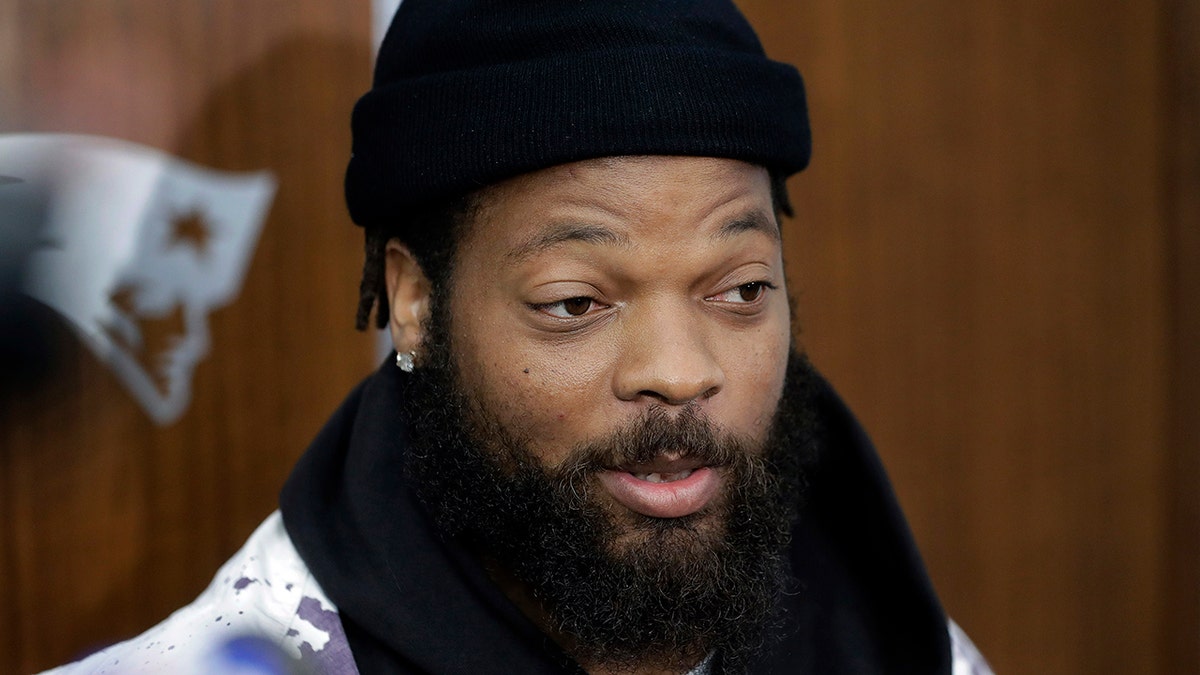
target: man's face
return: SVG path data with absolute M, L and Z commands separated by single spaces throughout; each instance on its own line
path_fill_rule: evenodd
M 810 368 L 801 354 L 789 353 L 789 310 L 768 177 L 763 170 L 734 161 L 686 158 L 638 158 L 577 163 L 522 177 L 483 191 L 467 217 L 448 284 L 435 294 L 416 366 L 405 384 L 404 413 L 412 422 L 407 452 L 413 485 L 446 536 L 460 540 L 486 560 L 508 595 L 583 662 L 624 666 L 650 663 L 687 670 L 706 654 L 719 651 L 728 669 L 752 652 L 786 582 L 785 547 L 798 504 L 804 464 L 811 447 Z M 393 291 L 394 318 L 411 300 Z
M 653 409 L 672 418 L 685 411 L 752 448 L 762 446 L 782 392 L 790 342 L 790 320 L 778 227 L 773 210 L 769 177 L 764 169 L 734 160 L 684 157 L 638 157 L 588 161 L 556 167 L 507 181 L 485 191 L 457 252 L 449 306 L 452 358 L 462 391 L 492 423 L 508 432 L 551 472 L 568 459 L 572 450 L 630 424 Z M 703 518 L 723 496 L 726 471 L 681 456 L 687 448 L 662 447 L 658 456 L 597 472 L 598 498 L 616 524 L 690 516 L 701 526 L 714 527 Z M 619 549 L 633 533 L 619 530 L 613 546 Z

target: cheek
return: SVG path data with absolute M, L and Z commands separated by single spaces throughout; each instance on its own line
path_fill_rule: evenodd
M 519 329 L 507 330 L 496 324 L 476 321 L 466 323 L 458 337 L 455 357 L 469 394 L 478 398 L 485 408 L 516 436 L 527 441 L 531 450 L 548 464 L 553 464 L 566 455 L 573 446 L 594 436 L 598 431 L 592 428 L 594 413 L 604 407 L 600 397 L 603 368 L 598 365 L 599 359 L 584 359 L 582 355 L 573 351 L 567 353 L 522 338 Z
M 544 348 L 515 355 L 521 367 L 509 368 L 506 384 L 512 388 L 517 409 L 514 414 L 523 418 L 533 445 L 541 448 L 549 460 L 555 459 L 577 444 L 592 437 L 602 430 L 593 428 L 597 411 L 604 409 L 602 378 L 603 369 L 594 362 L 583 363 L 574 355 L 563 355 Z
M 743 343 L 743 348 L 738 357 L 730 362 L 730 369 L 734 372 L 727 372 L 727 384 L 728 402 L 734 409 L 735 424 L 743 431 L 755 436 L 765 433 L 772 422 L 777 405 L 782 396 L 790 347 L 790 333 L 786 331 L 773 331 L 760 339 Z

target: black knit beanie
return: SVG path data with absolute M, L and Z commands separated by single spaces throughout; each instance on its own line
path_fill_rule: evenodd
M 345 180 L 350 215 L 359 225 L 398 224 L 413 205 L 459 195 L 522 173 L 589 158 L 626 155 L 684 155 L 735 158 L 759 164 L 787 176 L 806 167 L 811 145 L 802 79 L 793 67 L 767 59 L 753 30 L 730 0 L 404 0 L 380 49 L 372 89 L 358 101 L 352 117 L 353 150 Z

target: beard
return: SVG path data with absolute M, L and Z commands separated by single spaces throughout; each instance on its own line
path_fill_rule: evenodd
M 413 371 L 404 404 L 411 426 L 409 466 L 416 490 L 444 537 L 461 543 L 526 586 L 546 614 L 543 629 L 558 637 L 575 659 L 620 670 L 648 664 L 686 670 L 708 654 L 719 653 L 723 670 L 737 672 L 761 645 L 777 617 L 778 596 L 786 590 L 790 576 L 785 552 L 802 500 L 805 467 L 814 455 L 812 397 L 814 373 L 805 356 L 793 350 L 789 357 L 785 388 L 767 435 L 758 441 L 725 433 L 692 405 L 674 414 L 659 405 L 604 436 L 573 448 L 566 461 L 549 468 L 537 458 L 520 432 L 501 423 L 487 405 L 462 387 L 453 365 L 448 329 L 435 308 L 433 319 L 427 324 L 420 366 Z M 653 518 L 614 507 L 596 477 L 608 467 L 648 463 L 667 449 L 682 449 L 685 456 L 723 473 L 723 490 L 701 511 L 679 518 Z

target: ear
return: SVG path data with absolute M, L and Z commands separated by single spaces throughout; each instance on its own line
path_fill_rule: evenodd
M 393 238 L 387 242 L 385 250 L 385 274 L 389 312 L 389 327 L 397 353 L 418 352 L 423 336 L 423 322 L 428 310 L 430 284 L 410 250 L 397 239 Z

